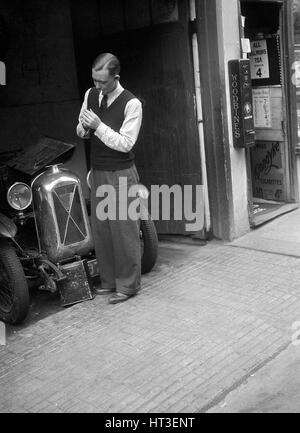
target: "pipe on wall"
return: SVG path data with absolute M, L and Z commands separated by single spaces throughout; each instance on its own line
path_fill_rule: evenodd
M 201 85 L 201 81 L 199 61 L 199 56 L 197 34 L 193 32 L 192 39 L 192 43 L 193 65 L 194 74 L 195 90 L 196 104 L 197 120 L 199 136 L 200 151 L 201 163 L 201 167 L 203 187 L 204 207 L 204 228 L 207 233 L 211 230 L 211 219 L 209 202 L 208 189 L 207 173 L 206 162 L 205 143 L 204 134 L 203 117 L 202 106 Z M 196 19 L 196 13 L 195 0 L 189 0 L 190 12 L 190 20 L 192 21 Z

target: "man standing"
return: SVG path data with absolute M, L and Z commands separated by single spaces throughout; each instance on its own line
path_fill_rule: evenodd
M 108 302 L 117 303 L 125 301 L 130 297 L 136 294 L 140 288 L 141 274 L 140 222 L 130 218 L 127 213 L 126 220 L 117 213 L 116 218 L 99 218 L 97 207 L 103 198 L 97 196 L 98 186 L 109 185 L 115 189 L 116 202 L 115 207 L 119 210 L 119 197 L 127 192 L 127 188 L 138 183 L 139 179 L 135 164 L 132 149 L 136 142 L 140 130 L 142 119 L 142 104 L 132 93 L 122 87 L 119 81 L 120 63 L 115 55 L 108 53 L 102 53 L 94 61 L 92 67 L 92 78 L 95 86 L 87 90 L 80 113 L 77 128 L 77 135 L 82 138 L 90 138 L 91 144 L 90 158 L 91 166 L 91 222 L 97 260 L 99 264 L 101 281 L 101 289 L 97 290 L 98 294 L 113 292 Z

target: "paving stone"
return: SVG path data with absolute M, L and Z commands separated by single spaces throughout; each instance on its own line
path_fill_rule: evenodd
M 19 327 L 8 335 L 7 346 L 0 346 L 0 412 L 143 412 L 197 412 L 248 374 L 257 366 L 266 361 L 291 341 L 293 321 L 300 320 L 300 297 L 298 293 L 298 284 L 300 276 L 299 258 L 281 256 L 260 251 L 233 247 L 220 243 L 211 243 L 203 247 L 174 245 L 184 252 L 174 265 L 159 261 L 155 269 L 143 278 L 143 290 L 128 303 L 111 306 L 104 297 L 98 296 L 93 300 L 60 310 L 40 320 Z M 166 242 L 159 247 L 172 249 L 172 245 Z

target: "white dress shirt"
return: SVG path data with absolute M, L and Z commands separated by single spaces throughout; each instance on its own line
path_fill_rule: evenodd
M 95 130 L 95 134 L 104 144 L 112 149 L 122 152 L 127 153 L 130 151 L 136 142 L 140 129 L 142 121 L 142 104 L 137 98 L 133 98 L 126 104 L 124 114 L 124 121 L 118 133 L 101 121 L 99 127 Z M 88 89 L 85 94 L 79 117 L 79 122 L 77 126 L 77 135 L 81 138 L 89 138 L 90 132 L 85 130 L 80 121 L 80 117 L 84 109 L 87 109 L 88 96 L 91 89 Z M 122 92 L 124 89 L 119 82 L 118 83 L 115 89 L 107 95 L 107 106 L 109 107 Z M 99 92 L 99 107 L 103 98 L 102 92 Z

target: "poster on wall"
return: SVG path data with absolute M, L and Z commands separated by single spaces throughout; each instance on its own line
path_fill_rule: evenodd
M 284 172 L 284 142 L 274 141 L 257 141 L 255 147 L 251 149 L 251 165 L 253 193 L 254 197 L 275 201 L 286 201 L 286 186 Z
M 251 78 L 259 80 L 266 79 L 270 77 L 269 61 L 268 56 L 267 42 L 264 38 L 264 40 L 256 40 L 251 42 L 251 54 L 250 58 L 251 70 Z
M 251 52 L 250 57 L 252 86 L 260 86 L 281 85 L 282 81 L 281 64 L 281 58 L 280 39 L 279 35 L 271 35 L 273 36 L 263 39 L 251 41 Z
M 254 126 L 256 128 L 272 128 L 271 115 L 270 88 L 261 88 L 252 90 L 253 100 L 253 104 Z

